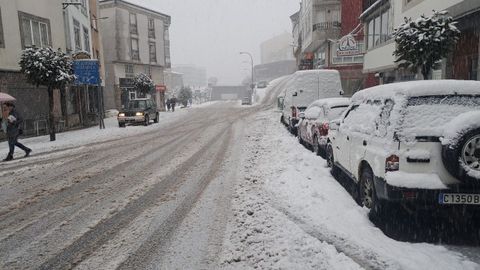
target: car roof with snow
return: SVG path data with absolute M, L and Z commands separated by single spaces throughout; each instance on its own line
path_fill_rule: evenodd
M 448 80 L 428 80 L 424 81 L 415 81 L 387 84 L 365 89 L 360 91 L 353 95 L 352 101 L 356 103 L 366 100 L 391 98 L 395 96 L 413 97 L 426 96 L 453 95 L 480 95 L 480 82 L 476 81 Z
M 342 98 L 330 98 L 320 99 L 313 102 L 309 107 L 316 106 L 326 106 L 332 108 L 330 107 L 343 106 L 348 106 L 350 103 L 350 98 L 340 97 Z

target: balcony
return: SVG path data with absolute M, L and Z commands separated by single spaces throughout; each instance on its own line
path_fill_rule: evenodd
M 310 44 L 304 44 L 303 52 L 315 52 L 329 39 L 337 40 L 340 36 L 341 28 L 341 22 L 335 21 L 324 21 L 326 22 L 321 22 L 313 24 L 313 29 L 312 36 Z

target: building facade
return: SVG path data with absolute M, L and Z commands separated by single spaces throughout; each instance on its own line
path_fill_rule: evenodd
M 480 1 L 472 0 L 403 0 L 399 1 L 385 0 L 364 0 L 364 11 L 360 16 L 366 32 L 365 40 L 366 48 L 364 73 L 375 73 L 380 79 L 380 83 L 387 83 L 417 79 L 419 75 L 407 70 L 398 68 L 393 55 L 396 44 L 392 37 L 393 30 L 404 22 L 404 17 L 415 19 L 422 15 L 431 16 L 433 7 L 437 11 L 446 10 L 457 22 L 457 26 L 462 32 L 460 40 L 451 56 L 443 60 L 439 68 L 432 73 L 432 79 L 477 79 L 479 74 L 478 69 L 479 34 L 478 30 Z
M 133 78 L 140 73 L 146 74 L 153 80 L 155 85 L 165 85 L 164 70 L 171 67 L 170 58 L 170 50 L 169 29 L 171 21 L 171 16 L 121 0 L 104 0 L 99 2 L 100 16 L 105 19 L 99 20 L 100 30 L 103 34 L 102 38 L 103 48 L 110 48 L 104 51 L 106 77 L 104 94 L 105 98 L 105 105 L 106 109 L 120 108 L 126 104 L 129 100 L 139 98 L 140 94 L 133 87 Z M 164 102 L 162 93 L 151 92 L 160 108 Z
M 276 36 L 268 40 L 263 42 L 260 46 L 261 52 L 261 63 L 265 64 L 293 59 L 292 44 L 293 39 L 290 33 L 285 32 L 285 33 Z
M 193 65 L 175 65 L 172 69 L 174 72 L 183 74 L 183 81 L 184 85 L 193 89 L 199 88 L 203 88 L 208 86 L 207 77 L 207 73 L 206 68 Z
M 47 90 L 43 87 L 37 87 L 28 83 L 25 77 L 20 71 L 19 62 L 23 49 L 33 46 L 40 47 L 50 47 L 57 48 L 65 52 L 66 48 L 65 31 L 63 22 L 62 1 L 58 0 L 37 0 L 33 6 L 31 1 L 27 0 L 0 0 L 0 92 L 5 92 L 17 98 L 16 106 L 24 118 L 24 130 L 27 135 L 35 134 L 41 131 L 33 127 L 37 126 L 42 127 L 42 132 L 46 132 L 46 123 L 49 111 Z M 55 101 L 54 105 L 55 111 L 55 115 L 58 120 L 62 115 L 59 90 L 54 90 Z
M 298 69 L 302 70 L 307 69 L 311 69 L 324 68 L 328 60 L 329 45 L 331 40 L 336 40 L 340 37 L 341 23 L 341 4 L 340 0 L 302 0 L 299 12 L 291 16 L 294 39 L 294 54 L 299 64 Z

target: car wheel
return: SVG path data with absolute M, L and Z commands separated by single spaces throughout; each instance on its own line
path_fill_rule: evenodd
M 155 120 L 154 118 L 154 123 L 159 123 L 159 114 L 157 111 L 156 116 Z
M 150 120 L 148 115 L 145 115 L 145 121 L 144 125 L 147 126 L 150 124 Z
M 387 202 L 378 199 L 375 189 L 374 180 L 374 175 L 371 168 L 367 167 L 362 170 L 359 183 L 359 197 L 361 205 L 369 209 L 369 218 L 374 222 L 383 220 L 384 215 L 387 211 Z
M 125 123 L 119 123 L 119 126 L 120 128 L 124 128 L 126 126 Z
M 329 145 L 328 143 L 327 147 L 327 151 L 326 158 L 328 167 L 333 168 L 334 166 L 334 158 L 333 149 L 330 143 Z
M 463 133 L 459 132 L 460 136 L 452 143 L 443 146 L 442 153 L 442 157 L 443 163 L 448 172 L 462 181 L 477 184 L 480 179 L 480 128 L 477 128 Z

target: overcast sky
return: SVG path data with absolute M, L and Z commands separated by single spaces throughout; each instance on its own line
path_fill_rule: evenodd
M 290 16 L 299 9 L 299 0 L 126 0 L 172 16 L 172 24 L 170 30 L 172 64 L 193 64 L 207 68 L 208 76 L 218 77 L 220 84 L 237 84 L 250 73 L 250 61 L 248 57 L 239 55 L 239 51 L 248 51 L 253 54 L 255 64 L 260 64 L 260 43 L 286 31 L 291 32 Z

